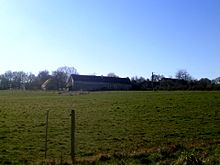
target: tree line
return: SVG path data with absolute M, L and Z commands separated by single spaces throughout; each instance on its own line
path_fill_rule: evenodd
M 135 90 L 220 90 L 220 77 L 211 80 L 207 78 L 202 78 L 198 80 L 193 78 L 186 70 L 180 70 L 176 72 L 175 78 L 166 78 L 162 75 L 160 75 L 152 74 L 151 78 L 149 80 L 148 78 L 146 79 L 142 77 L 135 77 L 131 78 L 132 89 Z
M 72 74 L 78 74 L 77 70 L 73 67 L 63 66 L 65 67 L 60 67 L 56 70 L 51 72 L 51 75 L 49 71 L 45 70 L 39 72 L 37 76 L 31 73 L 26 73 L 22 71 L 7 71 L 3 74 L 0 75 L 0 90 L 16 89 L 31 90 L 38 90 L 42 89 L 53 90 L 62 90 L 66 88 L 66 84 L 68 77 Z M 220 90 L 220 77 L 211 80 L 207 78 L 202 78 L 199 80 L 195 79 L 185 70 L 180 70 L 176 72 L 175 78 L 166 78 L 162 75 L 152 73 L 152 75 L 150 78 L 138 77 L 136 76 L 131 78 L 132 90 Z M 120 77 L 113 73 L 112 72 L 106 75 L 112 77 Z
M 26 73 L 22 71 L 7 71 L 3 74 L 0 75 L 0 88 L 1 90 L 14 89 L 33 90 L 37 90 L 42 89 L 42 85 L 46 82 L 50 82 L 49 83 L 44 85 L 47 85 L 47 90 L 61 90 L 65 88 L 66 86 L 66 82 L 68 78 L 71 74 L 78 74 L 76 69 L 74 67 L 70 67 L 64 66 L 65 67 L 60 67 L 56 70 L 51 72 L 53 73 L 51 75 L 50 72 L 46 70 L 42 71 L 39 72 L 37 76 L 31 73 Z

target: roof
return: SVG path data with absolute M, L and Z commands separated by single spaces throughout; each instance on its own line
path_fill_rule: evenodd
M 128 84 L 130 84 L 130 79 L 128 78 L 123 78 L 113 77 L 97 76 L 84 75 L 80 75 L 72 74 L 71 76 L 74 80 L 75 81 L 82 81 L 97 82 L 115 83 Z
M 180 79 L 168 78 L 163 78 L 160 80 L 169 81 L 178 81 Z
M 186 81 L 182 79 L 166 78 L 162 78 L 161 81 L 170 81 L 175 82 Z

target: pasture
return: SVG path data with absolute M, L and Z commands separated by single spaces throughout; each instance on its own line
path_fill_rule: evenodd
M 49 110 L 48 147 L 48 161 L 53 162 L 59 162 L 62 154 L 63 162 L 70 162 L 70 113 L 73 108 L 76 112 L 76 157 L 79 164 L 153 164 L 157 163 L 164 164 L 178 164 L 198 162 L 206 164 L 220 164 L 220 92 L 154 92 L 136 92 L 132 91 L 116 92 L 96 92 L 77 94 L 72 94 L 52 92 L 16 91 L 0 91 L 0 164 L 40 164 L 44 159 L 45 123 L 45 115 L 47 110 Z

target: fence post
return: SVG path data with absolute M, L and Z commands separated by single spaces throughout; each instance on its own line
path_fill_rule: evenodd
M 60 164 L 61 165 L 63 165 L 63 155 L 61 150 Z
M 71 112 L 71 153 L 72 163 L 73 165 L 76 164 L 75 157 L 75 151 L 76 153 L 75 146 L 75 130 L 76 132 L 75 123 L 75 112 L 73 109 Z
M 48 134 L 48 121 L 49 111 L 46 112 L 46 116 L 45 127 L 46 125 L 45 134 L 45 161 L 47 158 L 47 148 Z

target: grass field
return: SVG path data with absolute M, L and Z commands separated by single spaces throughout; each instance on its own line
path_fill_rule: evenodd
M 220 164 L 220 92 L 100 92 L 76 94 L 69 94 L 53 92 L 32 92 L 10 91 L 0 91 L 0 164 L 40 164 L 44 159 L 45 123 L 45 114 L 49 109 L 48 161 L 53 162 L 59 162 L 62 153 L 64 161 L 70 162 L 70 112 L 72 109 L 76 110 L 76 126 L 77 132 L 76 137 L 77 161 L 81 164 L 153 164 L 157 163 L 162 164 L 190 164 L 195 163 L 216 164 Z

